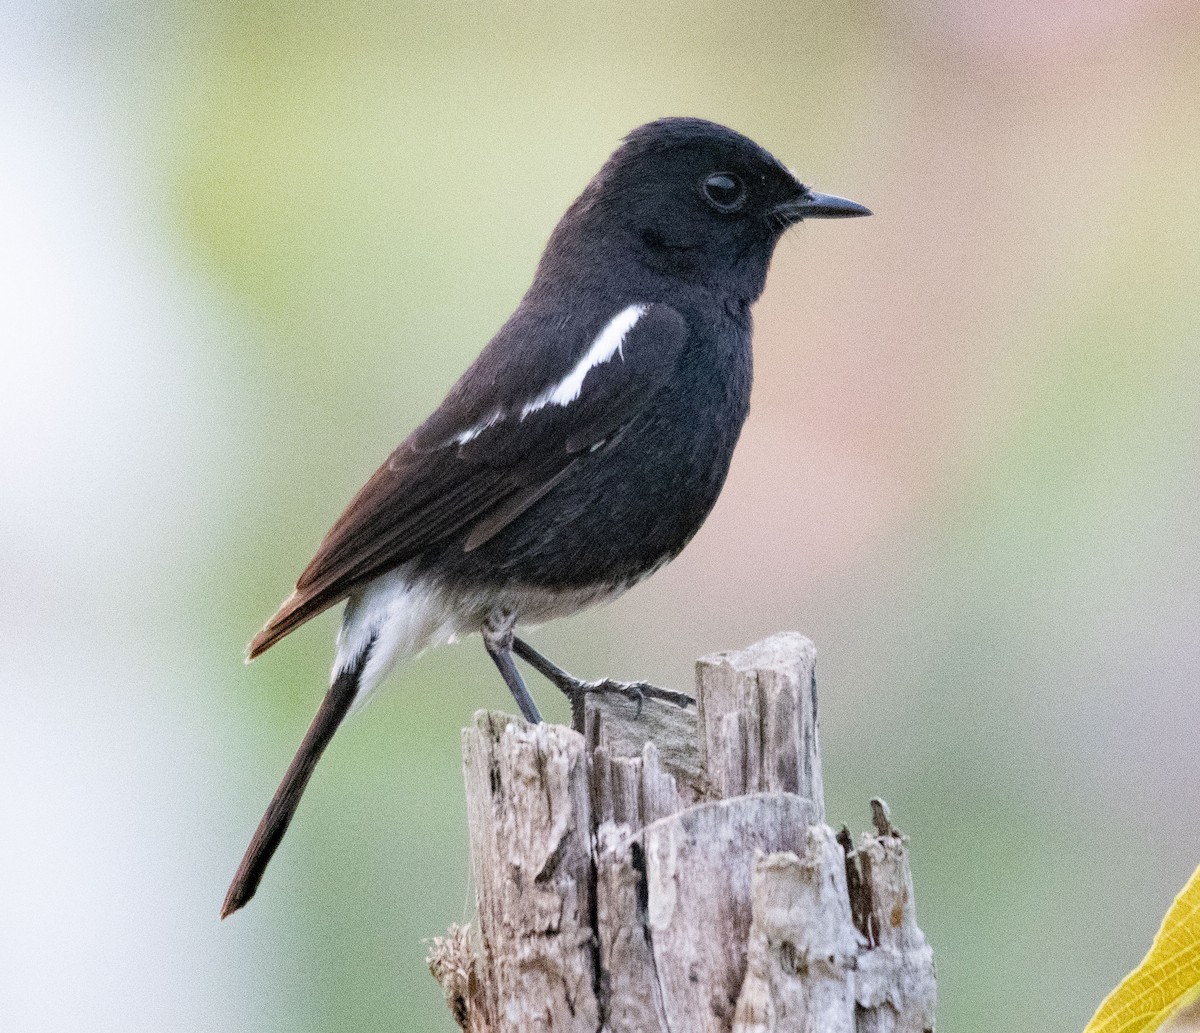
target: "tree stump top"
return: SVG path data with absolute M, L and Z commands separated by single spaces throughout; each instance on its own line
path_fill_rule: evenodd
M 916 922 L 906 843 L 877 801 L 876 832 L 863 835 L 858 847 L 825 825 L 812 642 L 787 632 L 740 651 L 710 655 L 697 661 L 697 703 L 685 708 L 649 698 L 641 706 L 613 694 L 588 697 L 584 733 L 482 710 L 462 734 L 472 858 L 478 908 L 478 939 L 457 928 L 435 942 L 429 963 L 461 1028 L 472 1033 L 585 1030 L 589 1033 L 871 1033 L 932 1031 L 935 985 L 932 954 Z

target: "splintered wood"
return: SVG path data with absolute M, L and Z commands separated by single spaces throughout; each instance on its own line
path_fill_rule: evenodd
M 845 828 L 838 836 L 825 824 L 812 643 L 795 633 L 776 635 L 745 650 L 706 657 L 697 662 L 698 706 L 685 708 L 646 698 L 641 710 L 620 695 L 588 697 L 584 736 L 560 726 L 530 724 L 509 715 L 480 712 L 463 737 L 472 862 L 478 902 L 478 931 L 473 939 L 460 926 L 434 941 L 429 963 L 461 1028 L 469 1033 L 920 1033 L 933 1030 L 935 978 L 932 954 L 916 921 L 906 844 L 881 801 L 872 801 L 875 828 L 854 847 Z

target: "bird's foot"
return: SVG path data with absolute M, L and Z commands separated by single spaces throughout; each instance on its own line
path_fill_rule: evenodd
M 617 694 L 623 696 L 636 704 L 635 719 L 640 719 L 645 698 L 657 699 L 684 708 L 695 703 L 695 699 L 687 694 L 667 689 L 645 682 L 626 682 L 609 679 L 585 681 L 568 676 L 565 680 L 554 682 L 568 697 L 571 704 L 573 729 L 582 733 L 585 729 L 586 697 L 590 694 Z
M 627 682 L 605 679 L 590 681 L 571 679 L 572 684 L 560 684 L 559 688 L 566 693 L 571 700 L 574 710 L 577 698 L 582 706 L 583 697 L 589 694 L 599 694 L 610 693 L 622 695 L 636 704 L 636 717 L 640 717 L 645 698 L 656 699 L 684 708 L 695 703 L 695 698 L 682 692 L 663 688 L 646 682 Z
M 585 698 L 590 693 L 614 693 L 622 695 L 636 703 L 637 707 L 636 717 L 640 717 L 643 703 L 647 698 L 660 700 L 683 708 L 695 704 L 695 699 L 684 693 L 662 688 L 645 682 L 623 682 L 610 679 L 587 681 L 575 677 L 552 662 L 519 637 L 513 637 L 512 650 L 567 696 L 571 703 L 573 728 L 581 733 L 584 729 Z

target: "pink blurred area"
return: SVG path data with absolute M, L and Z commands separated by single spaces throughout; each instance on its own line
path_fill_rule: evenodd
M 1198 142 L 1179 129 L 1199 76 L 1193 63 L 1200 16 L 1192 5 L 1150 0 L 1104 2 L 894 5 L 890 14 L 911 62 L 892 82 L 864 136 L 850 138 L 838 166 L 853 169 L 853 183 L 815 184 L 861 196 L 877 211 L 874 219 L 855 227 L 807 226 L 782 243 L 768 292 L 757 308 L 755 411 L 740 450 L 729 490 L 697 546 L 708 554 L 696 567 L 752 572 L 777 585 L 838 579 L 875 554 L 900 529 L 954 500 L 974 471 L 1003 448 L 1059 352 L 1071 349 L 1062 325 L 1090 303 L 1110 304 L 1109 290 L 1139 292 L 1154 284 L 1105 283 L 1104 252 L 1126 248 L 1130 263 L 1165 262 L 1173 294 L 1195 278 L 1196 178 L 1186 175 Z M 1160 346 L 1132 339 L 1125 362 Z M 787 543 L 764 560 L 762 541 Z

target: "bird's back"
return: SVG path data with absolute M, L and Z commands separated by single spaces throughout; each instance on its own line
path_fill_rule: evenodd
M 682 308 L 688 332 L 671 377 L 645 409 L 609 443 L 583 459 L 571 474 L 481 548 L 467 552 L 454 539 L 426 557 L 423 564 L 461 580 L 487 585 L 515 582 L 551 589 L 573 589 L 587 584 L 627 587 L 678 554 L 700 527 L 721 492 L 740 431 L 748 414 L 752 373 L 749 307 L 728 309 L 721 303 Z

